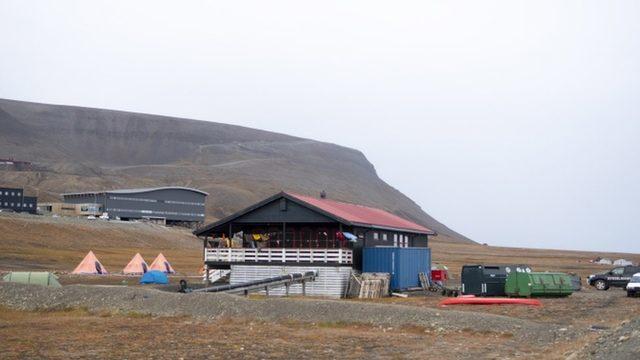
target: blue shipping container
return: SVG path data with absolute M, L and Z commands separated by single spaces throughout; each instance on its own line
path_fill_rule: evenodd
M 431 252 L 429 248 L 407 248 L 385 247 L 370 247 L 364 248 L 363 257 L 363 272 L 378 272 L 391 274 L 391 279 L 390 286 L 391 290 L 403 290 L 408 288 L 420 286 L 419 277 L 419 273 L 424 272 L 430 279 L 431 259 Z

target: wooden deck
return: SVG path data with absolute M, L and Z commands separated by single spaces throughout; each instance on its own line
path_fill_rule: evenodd
M 208 263 L 223 263 L 236 264 L 241 263 L 254 264 L 258 263 L 309 264 L 338 264 L 351 265 L 353 262 L 353 252 L 349 249 L 318 249 L 284 248 L 267 248 L 261 249 L 239 248 L 204 248 L 204 260 Z

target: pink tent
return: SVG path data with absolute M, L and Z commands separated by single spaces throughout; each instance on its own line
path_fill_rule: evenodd
M 104 266 L 100 262 L 91 250 L 85 257 L 73 271 L 72 274 L 108 274 L 108 272 Z
M 175 273 L 175 271 L 162 253 L 160 253 L 152 263 L 149 269 L 152 270 L 156 270 L 161 271 L 165 273 L 171 273 L 171 274 Z
M 123 270 L 123 274 L 137 275 L 146 273 L 148 269 L 148 265 L 139 253 L 136 254 L 132 259 L 125 267 Z

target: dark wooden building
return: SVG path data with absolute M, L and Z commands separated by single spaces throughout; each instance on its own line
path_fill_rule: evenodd
M 234 264 L 247 264 L 307 266 L 349 266 L 359 271 L 362 267 L 362 248 L 367 247 L 387 246 L 392 247 L 428 247 L 428 236 L 436 235 L 434 231 L 381 209 L 332 200 L 325 197 L 313 197 L 281 192 L 221 220 L 194 231 L 196 235 L 204 240 L 204 260 L 209 269 L 228 269 Z

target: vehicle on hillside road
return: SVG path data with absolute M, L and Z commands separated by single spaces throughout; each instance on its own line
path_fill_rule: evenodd
M 625 266 L 623 267 L 617 267 L 605 273 L 590 275 L 587 281 L 589 285 L 594 287 L 598 290 L 605 291 L 612 287 L 625 288 L 635 273 L 640 273 L 640 266 Z

